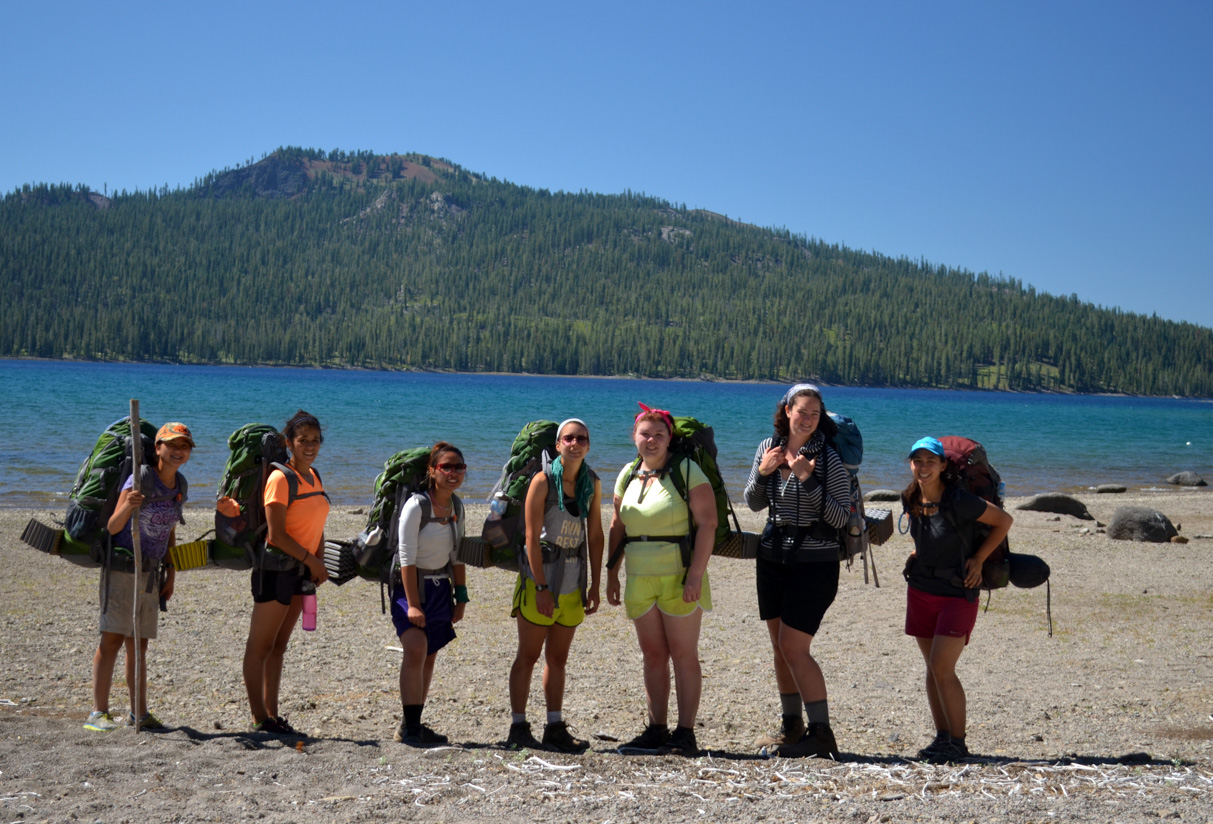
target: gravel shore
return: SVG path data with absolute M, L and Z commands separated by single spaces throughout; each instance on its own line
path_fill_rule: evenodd
M 606 606 L 579 629 L 570 662 L 564 714 L 577 734 L 594 740 L 585 756 L 509 751 L 502 746 L 508 727 L 507 676 L 517 637 L 508 610 L 512 577 L 498 570 L 470 570 L 471 603 L 457 641 L 439 656 L 425 720 L 459 745 L 418 751 L 391 741 L 399 716 L 397 641 L 375 586 L 360 580 L 321 588 L 318 632 L 295 632 L 283 675 L 283 711 L 308 737 L 300 743 L 251 733 L 240 668 L 250 606 L 248 574 L 213 569 L 182 572 L 149 657 L 149 705 L 172 729 L 162 733 L 90 733 L 81 728 L 91 704 L 91 658 L 97 642 L 97 571 L 78 568 L 22 545 L 18 537 L 31 516 L 50 524 L 59 512 L 0 509 L 0 600 L 5 629 L 0 638 L 0 813 L 5 821 L 364 821 L 384 819 L 463 821 L 953 821 L 1213 821 L 1213 685 L 1209 638 L 1213 620 L 1213 538 L 1213 501 L 1208 490 L 1173 490 L 1079 496 L 1103 524 L 1118 506 L 1145 505 L 1164 511 L 1191 543 L 1151 544 L 1111 541 L 1091 521 L 1013 509 L 1012 548 L 1044 557 L 1052 568 L 1053 637 L 1047 636 L 1046 589 L 996 591 L 958 667 L 968 695 L 970 764 L 931 767 L 911 760 L 932 735 L 917 647 L 903 633 L 905 586 L 899 574 L 911 542 L 900 534 L 875 552 L 882 587 L 866 583 L 859 567 L 842 573 L 840 593 L 813 645 L 827 679 L 841 762 L 759 758 L 752 742 L 778 725 L 779 709 L 766 632 L 757 616 L 752 562 L 715 557 L 710 567 L 715 608 L 704 620 L 700 649 L 705 679 L 697 735 L 705 754 L 694 759 L 617 755 L 612 742 L 636 735 L 645 722 L 640 657 L 632 628 L 620 609 Z M 331 537 L 353 537 L 365 517 L 337 509 L 328 522 Z M 187 507 L 186 540 L 208 529 L 211 510 Z M 531 722 L 541 725 L 543 704 L 537 671 L 530 706 Z M 119 664 L 111 706 L 125 714 L 127 701 Z M 740 511 L 745 529 L 758 529 L 759 518 Z M 469 506 L 469 522 L 480 524 L 484 507 Z

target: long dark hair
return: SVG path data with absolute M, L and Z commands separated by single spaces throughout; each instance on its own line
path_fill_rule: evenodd
M 798 398 L 806 396 L 817 399 L 821 409 L 821 414 L 817 428 L 831 443 L 837 432 L 837 426 L 829 416 L 820 392 L 809 388 L 804 388 L 786 400 L 786 405 L 783 399 L 778 402 L 774 416 L 774 425 L 776 437 L 775 441 L 786 441 L 790 433 L 790 424 L 788 415 L 786 411 L 786 406 L 793 406 Z
M 457 447 L 445 441 L 441 441 L 434 444 L 430 454 L 425 485 L 426 490 L 433 489 L 435 474 L 440 460 L 440 456 L 448 452 L 452 452 L 458 455 L 461 462 L 465 462 L 463 454 Z
M 923 513 L 921 490 L 916 480 L 911 480 L 910 484 L 901 492 L 901 499 L 904 510 L 914 517 L 921 517 Z M 942 458 L 944 465 L 940 478 L 944 486 L 944 494 L 940 497 L 945 497 L 954 487 L 958 487 L 961 481 L 959 472 L 948 459 Z

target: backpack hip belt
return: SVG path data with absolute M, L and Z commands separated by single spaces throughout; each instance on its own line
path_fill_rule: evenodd
M 266 543 L 262 550 L 256 554 L 255 567 L 258 569 L 281 572 L 295 571 L 302 575 L 306 569 L 305 562 L 288 555 L 282 550 Z
M 608 569 L 613 569 L 618 564 L 627 544 L 639 542 L 661 542 L 678 544 L 680 554 L 680 558 L 684 571 L 689 569 L 693 548 L 693 533 L 687 533 L 680 535 L 649 535 L 625 536 L 608 560 L 607 565 Z
M 810 526 L 800 526 L 788 524 L 777 524 L 769 519 L 763 535 L 764 540 L 769 534 L 772 553 L 782 556 L 783 562 L 793 562 L 799 560 L 795 557 L 801 552 L 802 545 L 807 537 L 831 546 L 838 546 L 838 530 L 822 520 L 814 521 Z M 790 533 L 792 537 L 792 546 L 785 550 L 785 539 Z M 813 550 L 824 548 L 812 547 Z M 765 541 L 759 545 L 764 546 Z
M 452 599 L 453 597 L 453 563 L 449 563 L 441 568 L 431 569 L 415 567 L 418 595 L 418 606 L 423 609 L 426 603 L 425 583 L 426 579 L 436 580 L 445 579 L 452 582 Z

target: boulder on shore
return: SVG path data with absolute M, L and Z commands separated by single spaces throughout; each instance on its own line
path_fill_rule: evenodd
M 901 493 L 895 490 L 887 489 L 878 489 L 867 492 L 864 496 L 864 501 L 881 502 L 893 502 L 900 501 L 901 497 Z
M 1198 473 L 1191 471 L 1183 471 L 1175 474 L 1167 478 L 1165 482 L 1175 485 L 1194 487 L 1202 487 L 1207 486 L 1206 482 Z
M 1070 515 L 1083 520 L 1095 520 L 1084 504 L 1074 497 L 1060 493 L 1043 493 L 1032 497 L 1018 505 L 1015 509 L 1028 511 L 1049 512 Z
M 1167 543 L 1173 537 L 1178 535 L 1178 531 L 1163 513 L 1147 507 L 1130 506 L 1120 508 L 1116 510 L 1107 529 L 1108 537 L 1117 540 L 1130 540 L 1142 542 Z
M 1126 486 L 1117 484 L 1100 484 L 1095 489 L 1096 494 L 1115 494 L 1124 493 L 1128 490 Z

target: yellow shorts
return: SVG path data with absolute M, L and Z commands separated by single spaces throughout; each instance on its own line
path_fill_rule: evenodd
M 556 600 L 552 617 L 545 616 L 538 612 L 536 606 L 536 594 L 534 581 L 520 574 L 515 589 L 511 617 L 521 616 L 529 622 L 541 626 L 551 626 L 556 623 L 565 627 L 577 627 L 585 620 L 585 613 L 580 591 L 576 590 L 559 596 Z
M 628 618 L 634 620 L 644 615 L 655 605 L 663 613 L 673 616 L 688 616 L 701 607 L 705 612 L 711 611 L 712 606 L 709 577 L 705 570 L 702 583 L 700 599 L 696 602 L 686 603 L 682 597 L 684 588 L 683 573 L 663 576 L 629 576 L 625 583 L 624 602 Z

